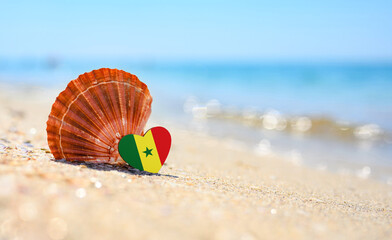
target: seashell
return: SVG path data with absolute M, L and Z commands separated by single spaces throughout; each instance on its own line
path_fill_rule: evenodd
M 53 105 L 47 123 L 47 132 L 48 144 L 55 159 L 65 159 L 71 161 L 79 161 L 99 163 L 108 163 L 118 165 L 126 164 L 122 159 L 118 151 L 118 144 L 121 138 L 126 135 L 131 134 L 143 135 L 143 131 L 151 112 L 151 108 L 152 98 L 146 84 L 140 81 L 136 76 L 121 70 L 114 69 L 102 68 L 91 72 L 82 74 L 76 79 L 71 81 L 63 92 L 60 93 Z

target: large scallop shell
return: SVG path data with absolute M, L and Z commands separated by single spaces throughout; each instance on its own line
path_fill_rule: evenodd
M 142 135 L 146 123 L 151 113 L 151 108 L 152 98 L 146 85 L 140 81 L 136 76 L 121 70 L 114 69 L 102 68 L 91 72 L 82 74 L 76 79 L 70 82 L 64 91 L 60 93 L 52 107 L 47 124 L 47 133 L 49 148 L 56 159 L 64 159 L 72 161 L 80 161 L 100 163 L 107 163 L 121 165 L 125 163 L 120 156 L 118 150 L 118 142 L 124 136 L 130 134 Z

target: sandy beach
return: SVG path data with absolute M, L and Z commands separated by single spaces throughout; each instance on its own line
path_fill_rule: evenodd
M 46 142 L 46 121 L 51 106 L 58 92 L 40 89 L 6 90 L 6 86 L 1 86 L 0 93 L 0 239 L 226 239 L 392 239 L 392 186 L 374 180 L 342 175 L 300 166 L 274 156 L 258 156 L 252 151 L 234 142 L 180 129 L 175 126 L 165 126 L 172 132 L 173 144 L 167 161 L 158 174 L 150 174 L 129 168 L 98 164 L 69 163 L 64 161 L 54 161 Z M 159 119 L 152 119 L 148 126 L 159 125 Z

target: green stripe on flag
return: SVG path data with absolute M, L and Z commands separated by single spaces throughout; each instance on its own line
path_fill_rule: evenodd
M 123 137 L 119 143 L 119 151 L 121 151 L 123 160 L 131 161 L 130 165 L 138 169 L 143 171 L 144 169 L 142 165 L 142 164 L 135 140 L 133 135 L 127 135 Z

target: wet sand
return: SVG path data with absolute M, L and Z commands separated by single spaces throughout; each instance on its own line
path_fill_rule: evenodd
M 0 94 L 0 239 L 293 239 L 392 239 L 392 186 L 369 179 L 340 175 L 296 165 L 274 156 L 262 157 L 235 142 L 179 129 L 174 126 L 167 126 L 172 133 L 173 143 L 167 162 L 158 174 L 150 174 L 124 167 L 115 167 L 107 165 L 69 163 L 64 161 L 53 161 L 46 142 L 46 119 L 57 92 L 45 90 L 4 91 L 5 87 L 1 85 Z M 154 119 L 150 126 L 158 125 L 160 120 Z

